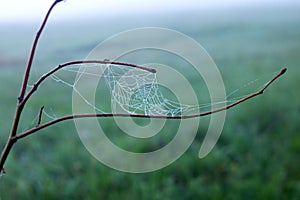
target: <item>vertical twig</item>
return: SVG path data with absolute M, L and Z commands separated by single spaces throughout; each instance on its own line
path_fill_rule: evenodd
M 13 145 L 16 141 L 14 138 L 16 135 L 21 114 L 24 107 L 25 103 L 23 103 L 24 96 L 26 92 L 27 86 L 32 65 L 37 45 L 41 34 L 46 24 L 52 10 L 55 6 L 55 5 L 64 0 L 56 0 L 51 6 L 48 11 L 44 19 L 40 28 L 37 33 L 33 43 L 29 57 L 29 59 L 25 71 L 20 92 L 18 99 L 18 103 L 17 103 L 15 115 L 9 137 L 3 150 L 1 156 L 0 163 L 0 167 L 1 171 L 5 171 L 3 167 L 9 153 Z
M 37 33 L 32 46 L 29 58 L 26 69 L 24 75 L 22 85 L 19 96 L 18 101 L 19 99 L 19 104 L 23 100 L 26 90 L 32 64 L 34 58 L 37 45 L 42 32 L 44 29 L 51 12 L 55 5 L 64 0 L 56 0 L 51 6 L 48 11 L 44 19 L 40 28 Z
M 44 107 L 43 105 L 40 109 L 39 114 L 37 126 L 38 127 L 41 123 L 43 110 L 44 108 Z

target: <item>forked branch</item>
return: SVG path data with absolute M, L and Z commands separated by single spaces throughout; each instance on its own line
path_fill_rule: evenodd
M 243 98 L 235 102 L 228 105 L 222 107 L 218 109 L 205 112 L 192 115 L 180 115 L 176 116 L 162 115 L 155 115 L 133 114 L 108 113 L 92 114 L 81 114 L 69 115 L 62 117 L 56 119 L 48 122 L 24 132 L 12 138 L 16 140 L 23 138 L 32 134 L 40 130 L 60 122 L 72 119 L 99 117 L 97 118 L 106 117 L 123 117 L 144 118 L 148 118 L 169 119 L 186 119 L 200 117 L 209 115 L 226 110 L 227 110 L 243 102 L 253 98 L 264 93 L 265 90 L 276 80 L 284 74 L 287 70 L 287 68 L 284 68 L 275 76 L 268 82 L 267 82 L 263 88 L 258 91 Z
M 280 73 L 273 77 L 263 88 L 258 91 L 243 98 L 233 103 L 217 109 L 206 112 L 190 115 L 168 116 L 170 115 L 156 115 L 134 114 L 103 113 L 95 114 L 77 114 L 64 116 L 54 120 L 41 124 L 42 113 L 44 106 L 41 107 L 37 126 L 19 134 L 17 134 L 18 126 L 24 106 L 42 83 L 47 78 L 56 72 L 65 67 L 72 65 L 88 64 L 90 63 L 105 64 L 126 66 L 148 71 L 152 73 L 156 73 L 155 69 L 152 69 L 128 63 L 96 60 L 89 60 L 81 61 L 83 60 L 69 62 L 59 65 L 40 77 L 35 83 L 33 87 L 26 94 L 27 86 L 34 57 L 37 45 L 42 32 L 46 24 L 50 14 L 55 5 L 64 0 L 56 0 L 51 6 L 46 15 L 39 30 L 38 31 L 34 40 L 32 48 L 30 53 L 28 62 L 24 74 L 23 80 L 20 91 L 16 108 L 15 116 L 12 125 L 11 131 L 5 146 L 2 152 L 0 162 L 0 168 L 2 173 L 6 173 L 3 167 L 8 155 L 12 148 L 15 142 L 20 139 L 30 135 L 45 128 L 67 120 L 82 118 L 101 117 L 124 117 L 147 118 L 174 119 L 185 119 L 205 116 L 209 115 L 229 109 L 243 102 L 253 98 L 261 94 L 276 80 L 284 74 L 287 70 L 286 68 L 282 69 Z
M 23 103 L 24 98 L 26 91 L 32 65 L 34 59 L 35 53 L 39 39 L 44 29 L 51 12 L 56 5 L 58 3 L 64 0 L 55 0 L 53 4 L 50 7 L 43 21 L 41 26 L 38 31 L 35 37 L 31 50 L 29 57 L 29 59 L 25 70 L 23 79 L 17 104 L 15 114 L 13 121 L 11 130 L 8 139 L 4 148 L 1 155 L 0 164 L 0 168 L 2 173 L 5 172 L 3 166 L 11 149 L 13 145 L 13 144 L 17 141 L 12 138 L 16 135 L 20 119 L 25 103 L 27 100 Z
M 44 19 L 40 28 L 37 33 L 32 46 L 29 58 L 26 69 L 25 71 L 23 80 L 22 85 L 20 92 L 19 98 L 18 99 L 20 103 L 22 101 L 26 91 L 27 85 L 29 78 L 32 65 L 32 63 L 34 59 L 36 49 L 38 42 L 43 30 L 44 30 L 46 24 L 51 12 L 57 3 L 58 3 L 64 0 L 56 0 L 51 6 L 48 11 Z
M 59 65 L 43 75 L 36 81 L 31 89 L 20 103 L 22 105 L 24 105 L 32 95 L 38 88 L 46 78 L 47 78 L 56 72 L 65 67 L 73 65 L 90 64 L 105 64 L 114 65 L 125 66 L 139 69 L 151 72 L 152 73 L 156 73 L 156 70 L 154 69 L 129 63 L 121 62 L 110 61 L 104 60 L 79 60 L 77 61 L 73 61 L 62 64 Z

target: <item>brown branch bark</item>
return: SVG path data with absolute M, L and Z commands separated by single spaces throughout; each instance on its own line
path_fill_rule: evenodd
M 0 168 L 2 173 L 6 173 L 3 167 L 8 155 L 16 141 L 32 134 L 47 127 L 57 124 L 57 123 L 72 119 L 94 117 L 124 117 L 147 118 L 176 119 L 185 119 L 205 116 L 226 110 L 263 93 L 272 83 L 286 72 L 286 68 L 282 69 L 280 73 L 275 76 L 260 90 L 237 101 L 233 103 L 220 108 L 215 110 L 210 111 L 192 115 L 178 116 L 172 116 L 132 114 L 115 114 L 111 113 L 101 114 L 83 114 L 69 115 L 41 124 L 42 111 L 43 107 L 41 108 L 39 117 L 39 121 L 37 126 L 22 133 L 17 135 L 18 126 L 23 109 L 26 103 L 42 83 L 43 81 L 54 73 L 66 66 L 89 63 L 107 64 L 127 66 L 144 70 L 148 71 L 152 73 L 156 73 L 155 69 L 152 69 L 132 64 L 119 62 L 111 62 L 106 60 L 102 61 L 98 60 L 74 61 L 65 63 L 57 66 L 50 71 L 45 74 L 38 79 L 31 90 L 26 94 L 26 91 L 31 69 L 34 58 L 37 45 L 40 37 L 44 29 L 51 12 L 57 3 L 61 2 L 63 0 L 56 0 L 51 6 L 48 11 L 35 37 L 31 50 L 28 61 L 27 66 L 25 70 L 23 79 L 18 100 L 16 107 L 15 115 L 9 137 L 3 150 L 1 155 L 0 162 Z
M 51 6 L 48 11 L 44 19 L 40 28 L 37 33 L 33 43 L 29 57 L 29 59 L 25 71 L 20 92 L 18 99 L 18 103 L 17 103 L 15 115 L 9 137 L 3 150 L 1 155 L 0 164 L 0 168 L 3 173 L 5 171 L 3 167 L 4 164 L 11 149 L 16 140 L 12 138 L 16 135 L 22 111 L 24 107 L 23 99 L 26 92 L 28 80 L 29 80 L 30 72 L 35 53 L 38 42 L 41 34 L 46 24 L 51 12 L 57 3 L 61 2 L 63 0 L 56 0 Z
M 33 60 L 35 55 L 37 45 L 40 37 L 44 29 L 50 15 L 50 14 L 57 3 L 58 3 L 64 0 L 56 0 L 51 6 L 48 11 L 44 19 L 40 28 L 37 33 L 32 46 L 29 58 L 26 69 L 25 71 L 23 80 L 22 85 L 20 92 L 19 98 L 18 99 L 20 103 L 23 99 L 26 91 L 28 81 L 30 74 L 31 69 Z
M 115 65 L 126 66 L 143 70 L 148 71 L 152 73 L 156 73 L 156 70 L 154 69 L 129 63 L 119 62 L 103 60 L 80 60 L 76 61 L 73 61 L 61 64 L 51 70 L 40 77 L 40 79 L 35 82 L 32 88 L 27 94 L 24 98 L 20 103 L 22 105 L 24 105 L 32 95 L 38 88 L 44 80 L 56 72 L 63 68 L 71 65 L 90 64 L 106 64 Z
M 18 140 L 25 137 L 30 135 L 40 130 L 60 122 L 72 119 L 82 118 L 103 117 L 125 117 L 144 118 L 148 118 L 169 119 L 184 119 L 200 117 L 209 115 L 226 110 L 227 110 L 239 104 L 255 97 L 264 93 L 264 92 L 270 85 L 287 71 L 287 69 L 283 68 L 277 75 L 273 77 L 270 81 L 266 83 L 264 87 L 258 91 L 243 98 L 233 103 L 212 111 L 205 112 L 192 115 L 175 116 L 161 115 L 154 115 L 132 114 L 116 114 L 112 113 L 90 114 L 84 114 L 68 115 L 48 122 L 36 127 L 22 133 L 12 138 L 15 140 Z

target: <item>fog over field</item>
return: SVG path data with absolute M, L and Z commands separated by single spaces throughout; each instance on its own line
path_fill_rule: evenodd
M 112 1 L 100 0 L 67 0 L 64 5 L 61 5 L 56 8 L 54 19 L 60 20 L 64 19 L 73 20 L 94 16 L 115 16 L 127 14 L 139 14 L 188 10 L 192 9 L 200 11 L 204 9 L 220 9 L 238 7 L 246 7 L 267 5 L 276 6 L 282 6 L 299 4 L 299 1 L 295 0 L 220 0 L 190 0 L 186 1 L 178 0 L 150 0 L 145 1 L 135 0 L 116 0 Z M 13 0 L 11 1 L 2 1 L 0 9 L 0 22 L 23 21 L 35 21 L 41 19 L 44 15 L 47 9 L 53 1 L 51 0 Z
M 276 81 L 260 96 L 243 103 L 227 111 L 224 129 L 214 149 L 204 159 L 199 159 L 198 154 L 210 120 L 210 116 L 201 118 L 197 132 L 192 144 L 180 158 L 165 168 L 151 173 L 139 174 L 124 173 L 108 167 L 94 158 L 82 143 L 72 120 L 49 127 L 17 142 L 8 157 L 5 167 L 7 173 L 0 178 L 0 199 L 163 199 L 213 199 L 217 200 L 246 199 L 298 199 L 300 195 L 300 125 L 299 121 L 300 95 L 299 91 L 300 69 L 300 5 L 298 0 L 186 0 L 147 1 L 135 0 L 68 0 L 55 7 L 38 45 L 28 86 L 30 89 L 39 77 L 59 64 L 74 60 L 84 59 L 98 44 L 115 35 L 133 29 L 147 27 L 160 27 L 174 30 L 186 35 L 204 47 L 216 64 L 224 81 L 228 103 L 256 91 L 283 68 L 287 68 L 286 74 Z M 4 146 L 11 128 L 21 82 L 32 43 L 37 30 L 52 0 L 1 1 L 0 15 L 0 151 Z M 61 70 L 43 82 L 24 108 L 18 131 L 20 133 L 38 125 L 39 110 L 43 107 L 42 123 L 58 117 L 72 114 L 72 94 L 76 72 L 75 68 L 71 70 Z M 134 138 L 123 132 L 113 118 L 100 118 L 99 123 L 113 143 L 126 150 L 136 152 L 148 152 L 165 146 L 174 138 L 180 122 L 167 119 L 164 128 L 151 138 Z M 200 104 L 210 104 L 210 98 L 204 81 L 186 61 L 171 53 L 160 51 L 153 52 L 147 49 L 120 56 L 119 61 L 127 61 L 135 64 L 154 63 L 164 64 L 184 75 L 193 87 Z M 112 93 L 104 79 L 100 82 L 95 99 L 97 108 L 110 111 Z M 186 90 L 177 79 L 169 75 L 162 77 L 181 91 Z M 122 48 L 126 45 L 122 42 L 118 45 L 111 45 L 110 50 Z M 145 125 L 150 121 L 138 119 L 135 124 Z M 168 98 L 176 101 L 175 96 L 165 89 Z M 134 38 L 125 44 L 136 43 Z M 188 53 L 193 51 L 189 48 L 185 48 Z M 100 55 L 98 59 L 107 59 Z

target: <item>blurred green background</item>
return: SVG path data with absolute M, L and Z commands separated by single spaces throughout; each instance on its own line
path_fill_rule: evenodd
M 120 172 L 105 166 L 91 156 L 80 141 L 72 121 L 61 123 L 32 135 L 17 142 L 8 158 L 5 166 L 7 174 L 0 178 L 0 199 L 56 199 L 60 198 L 71 199 L 300 199 L 300 125 L 299 121 L 300 107 L 299 79 L 300 75 L 300 6 L 289 5 L 281 6 L 266 5 L 249 7 L 202 10 L 185 10 L 173 12 L 115 17 L 82 21 L 54 23 L 50 21 L 41 39 L 32 71 L 30 85 L 42 74 L 58 64 L 75 59 L 84 59 L 91 50 L 102 40 L 127 29 L 149 26 L 156 26 L 174 29 L 192 37 L 204 47 L 215 61 L 221 72 L 228 93 L 239 89 L 236 96 L 242 96 L 256 89 L 284 67 L 288 68 L 287 74 L 278 81 L 261 96 L 244 103 L 228 111 L 225 126 L 219 141 L 210 154 L 202 159 L 198 159 L 198 152 L 208 125 L 209 117 L 202 118 L 196 139 L 184 155 L 171 165 L 158 171 L 142 174 L 132 174 Z M 32 41 L 38 24 L 1 23 L 0 31 L 0 148 L 4 147 L 11 125 L 22 76 Z M 34 126 L 39 109 L 43 104 L 49 114 L 59 116 L 71 113 L 72 90 L 49 79 L 34 96 L 26 108 L 19 128 L 19 132 Z M 180 64 L 167 57 L 159 57 L 154 60 L 177 68 Z M 119 130 L 110 119 L 99 120 L 115 133 Z M 160 140 L 152 140 L 149 145 L 151 149 L 158 149 Z M 127 143 L 121 137 L 117 137 L 117 144 Z M 162 139 L 169 142 L 172 133 Z M 144 63 L 143 59 L 137 57 L 137 64 Z M 193 79 L 195 86 L 200 83 Z M 248 84 L 257 79 L 258 83 Z M 170 128 L 171 133 L 176 131 L 176 124 L 174 130 Z

